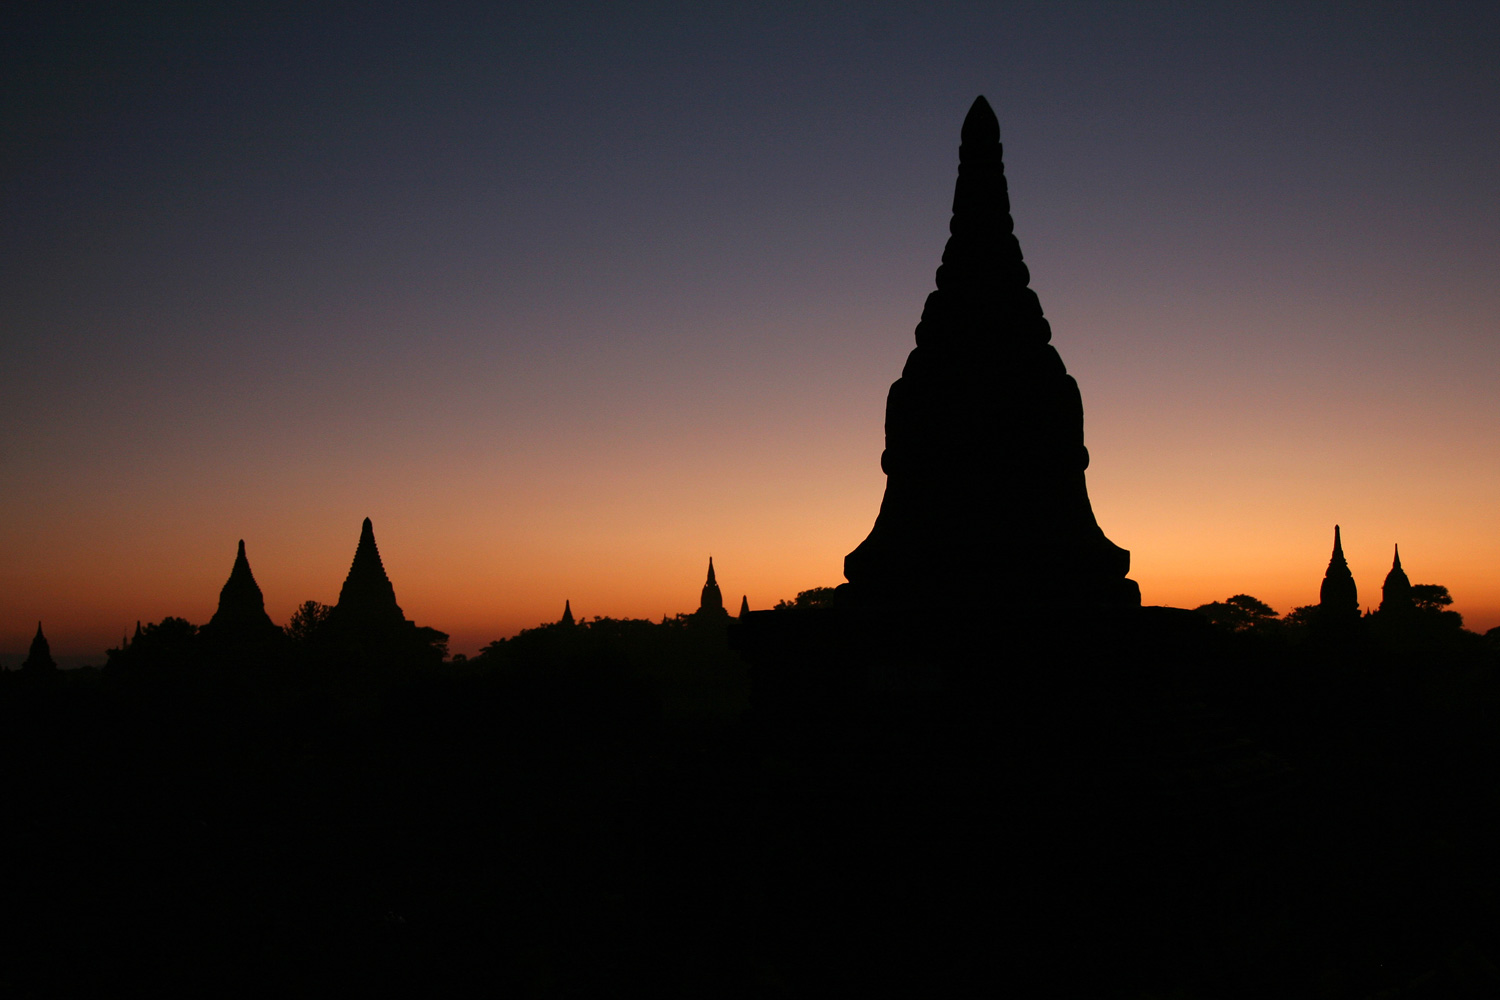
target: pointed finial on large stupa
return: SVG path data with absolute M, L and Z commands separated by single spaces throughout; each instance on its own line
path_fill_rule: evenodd
M 1360 613 L 1356 586 L 1342 548 L 1340 527 L 1336 524 L 1333 549 L 1325 576 L 1320 589 L 1319 620 L 1331 624 L 1358 620 Z
M 1127 578 L 1129 553 L 1110 542 L 1096 522 L 1087 493 L 1082 401 L 1077 385 L 1049 343 L 1051 334 L 1013 230 L 998 122 L 982 96 L 971 107 L 963 125 L 949 239 L 915 333 L 916 347 L 887 397 L 886 448 L 880 460 L 888 481 L 881 509 L 868 538 L 844 560 L 850 598 L 858 605 L 933 612 L 951 611 L 955 597 L 974 608 L 1034 604 L 1042 594 L 1070 605 L 1139 606 L 1139 588 Z
M 967 114 L 961 129 L 961 144 L 973 146 L 1000 142 L 1000 128 L 997 117 L 986 99 L 983 95 L 978 95 L 972 104 Z
M 21 665 L 21 669 L 30 671 L 55 669 L 57 665 L 50 654 L 50 646 L 43 632 L 42 624 L 39 620 L 36 632 L 29 649 L 28 655 Z
M 404 615 L 396 600 L 393 587 L 385 571 L 376 543 L 371 519 L 364 519 L 356 551 L 332 615 L 340 624 L 382 625 L 399 625 L 405 622 Z
M 566 626 L 570 626 L 575 624 L 575 620 L 570 605 L 570 600 L 565 599 L 565 608 L 559 623 Z
M 246 554 L 245 542 L 242 538 L 238 543 L 237 554 L 227 581 L 222 588 L 216 612 L 200 633 L 208 642 L 229 643 L 254 642 L 273 638 L 280 634 L 280 630 L 271 620 L 265 610 L 263 595 L 251 571 Z

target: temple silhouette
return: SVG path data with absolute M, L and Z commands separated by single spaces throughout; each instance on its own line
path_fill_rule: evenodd
M 50 645 L 43 632 L 42 624 L 39 620 L 35 635 L 30 645 L 27 656 L 20 666 L 23 671 L 43 671 L 56 669 L 57 664 L 51 656 Z
M 442 661 L 448 635 L 435 629 L 418 625 L 406 617 L 396 598 L 394 588 L 386 572 L 376 543 L 371 519 L 367 517 L 363 521 L 357 546 L 337 602 L 328 615 L 327 632 L 329 640 L 344 651 L 371 665 L 428 665 Z
M 240 539 L 237 554 L 228 579 L 221 590 L 217 610 L 208 623 L 200 630 L 200 638 L 205 642 L 221 646 L 255 646 L 276 641 L 284 637 L 282 631 L 270 618 L 265 609 L 262 591 L 255 580 L 246 556 L 245 541 Z
M 1348 627 L 1360 619 L 1360 609 L 1356 585 L 1343 551 L 1339 526 L 1335 524 L 1332 554 L 1320 588 L 1319 621 L 1326 628 Z
M 956 607 L 954 602 L 1010 606 L 1046 599 L 1071 605 L 1140 606 L 1139 586 L 1127 578 L 1129 553 L 1109 541 L 1096 522 L 1084 480 L 1090 456 L 1084 444 L 1082 395 L 1057 353 L 1013 228 L 998 122 L 986 99 L 977 97 L 963 122 L 949 239 L 915 333 L 916 345 L 887 397 L 883 467 L 888 484 L 871 534 L 845 558 L 846 599 L 872 605 Z
M 1181 609 L 1142 609 L 1139 586 L 1128 577 L 1129 553 L 1106 537 L 1095 517 L 1085 484 L 1088 463 L 1081 392 L 1055 347 L 1014 231 L 998 121 L 982 95 L 973 102 L 962 125 L 949 238 L 915 331 L 916 344 L 887 396 L 883 454 L 886 490 L 869 534 L 844 560 L 845 583 L 811 614 L 789 617 L 750 611 L 730 638 L 751 657 L 761 699 L 789 706 L 809 697 L 809 677 L 821 676 L 822 697 L 838 701 L 847 689 L 927 690 L 993 683 L 987 676 L 1001 659 L 1037 659 L 1030 677 L 1064 662 L 1098 659 L 1105 646 L 1130 635 L 1133 644 L 1183 646 L 1183 640 L 1162 635 L 1197 628 Z
M 1381 614 L 1387 616 L 1407 616 L 1415 609 L 1412 586 L 1401 565 L 1398 543 L 1393 550 L 1393 564 L 1383 583 L 1382 590 L 1382 599 L 1378 609 Z
M 707 571 L 706 580 L 701 592 L 700 603 L 694 615 L 702 618 L 727 619 L 728 613 L 724 605 L 721 591 L 716 579 L 712 556 L 710 556 Z

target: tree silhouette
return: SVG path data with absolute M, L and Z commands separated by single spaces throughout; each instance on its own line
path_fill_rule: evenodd
M 1198 606 L 1194 610 L 1219 626 L 1234 632 L 1245 632 L 1264 629 L 1277 621 L 1277 613 L 1268 605 L 1248 594 L 1237 594 L 1221 602 L 1214 602 Z
M 1411 591 L 1413 604 L 1418 614 L 1425 620 L 1442 629 L 1462 629 L 1463 625 L 1462 615 L 1458 612 L 1447 609 L 1454 602 L 1446 586 L 1429 584 L 1412 584 Z
M 834 601 L 837 587 L 813 587 L 798 593 L 793 601 L 781 600 L 772 608 L 777 611 L 794 610 L 804 610 L 830 606 Z
M 1413 603 L 1418 610 L 1429 612 L 1439 612 L 1451 605 L 1453 600 L 1447 588 L 1441 585 L 1423 584 L 1416 584 L 1411 587 Z
M 311 599 L 302 603 L 294 612 L 285 629 L 287 636 L 294 641 L 304 643 L 311 642 L 327 621 L 332 610 L 330 606 Z

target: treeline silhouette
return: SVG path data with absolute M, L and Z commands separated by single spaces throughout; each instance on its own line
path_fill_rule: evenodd
M 1312 626 L 1239 595 L 1173 622 L 1176 647 L 1129 660 L 1142 643 L 1081 611 L 1006 619 L 978 634 L 963 621 L 935 621 L 917 645 L 946 660 L 959 647 L 984 660 L 979 680 L 957 672 L 935 685 L 875 683 L 837 650 L 816 653 L 837 684 L 791 711 L 775 689 L 780 668 L 757 657 L 727 615 L 557 621 L 490 644 L 477 657 L 361 663 L 318 638 L 329 612 L 303 605 L 301 629 L 252 655 L 212 648 L 181 618 L 146 625 L 101 669 L 0 674 L 0 770 L 5 785 L 4 984 L 13 996 L 105 991 L 145 982 L 166 993 L 230 988 L 431 992 L 473 986 L 532 995 L 594 995 L 639 987 L 679 995 L 1004 986 L 1099 995 L 1447 995 L 1491 982 L 1500 926 L 1493 806 L 1500 747 L 1500 659 L 1493 641 L 1455 628 L 1431 597 L 1426 624 L 1393 639 L 1372 614 L 1360 635 L 1319 638 Z M 843 613 L 833 588 L 813 588 L 761 615 L 803 630 Z

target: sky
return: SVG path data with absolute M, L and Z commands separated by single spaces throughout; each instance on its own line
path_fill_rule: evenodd
M 472 4 L 22 4 L 0 26 L 0 663 L 16 665 L 41 619 L 60 662 L 96 662 L 138 620 L 210 618 L 242 537 L 272 619 L 284 623 L 303 600 L 335 601 L 367 515 L 407 618 L 450 632 L 457 653 L 561 615 L 656 617 L 694 609 L 710 553 L 728 604 L 765 608 L 808 587 L 833 585 L 879 509 L 884 394 L 901 369 L 945 243 L 963 114 L 982 93 L 999 116 L 1017 232 L 1058 349 L 1084 396 L 1092 505 L 1107 536 L 1128 550 L 1145 602 L 1188 607 L 1248 592 L 1283 612 L 1315 601 L 1338 522 L 1363 605 L 1374 606 L 1396 542 L 1412 582 L 1447 585 L 1471 629 L 1500 626 L 1500 9 L 1472 3 Z

